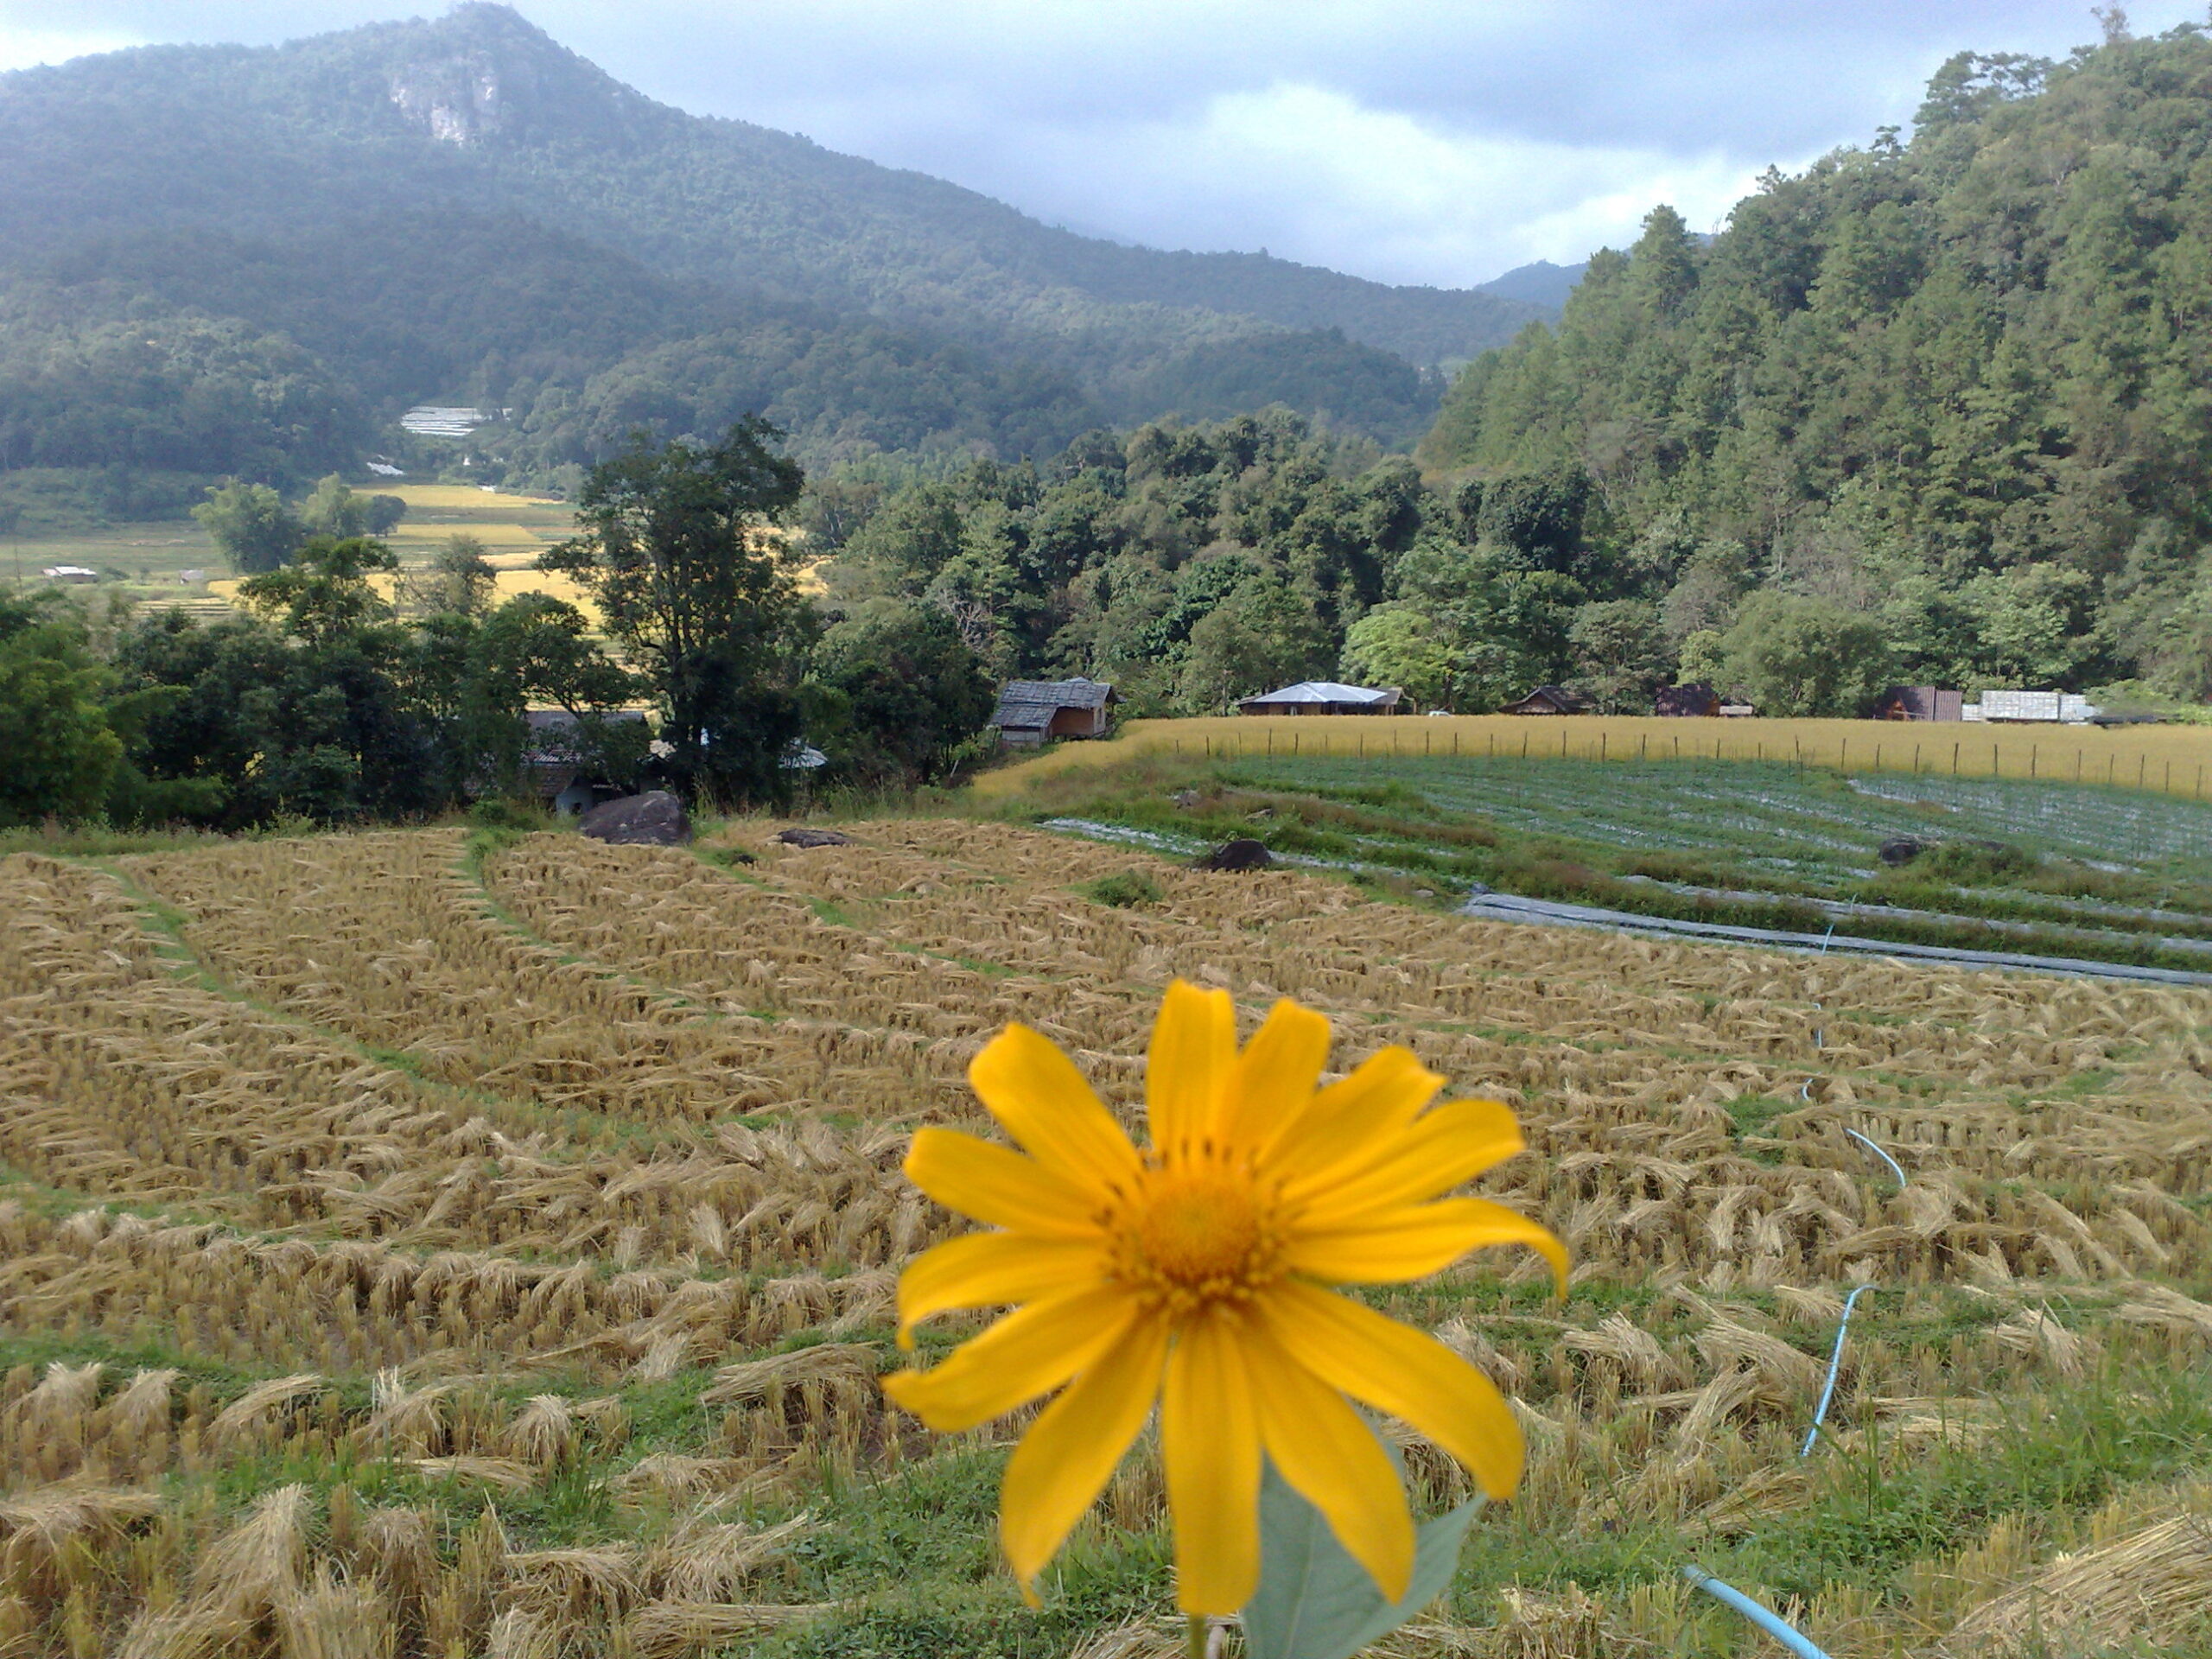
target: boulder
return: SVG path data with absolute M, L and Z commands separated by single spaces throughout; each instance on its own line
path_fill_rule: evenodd
M 1218 872 L 1247 872 L 1268 868 L 1274 863 L 1265 844 L 1255 839 L 1238 838 L 1229 841 L 1197 861 L 1192 868 L 1199 870 Z
M 682 803 L 674 795 L 660 790 L 607 802 L 584 813 L 578 825 L 581 834 L 612 844 L 680 845 L 691 840 L 692 830 Z
M 781 843 L 798 848 L 813 848 L 853 844 L 849 836 L 833 830 L 809 828 L 793 828 L 780 831 L 775 839 Z
M 1927 844 L 1917 838 L 1910 836 L 1892 837 L 1883 842 L 1878 850 L 1878 855 L 1883 864 L 1894 868 L 1908 864 L 1926 850 Z

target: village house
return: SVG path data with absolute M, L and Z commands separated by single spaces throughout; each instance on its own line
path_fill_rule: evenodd
M 1246 715 L 1387 715 L 1408 712 L 1401 687 L 1370 689 L 1338 683 L 1305 682 L 1237 701 L 1237 713 Z
M 1067 738 L 1096 738 L 1107 734 L 1112 706 L 1117 700 L 1111 684 L 1077 677 L 1057 682 L 1011 681 L 1002 688 L 998 704 L 988 724 L 999 729 L 1001 741 L 1008 747 L 1037 747 L 1046 741 Z

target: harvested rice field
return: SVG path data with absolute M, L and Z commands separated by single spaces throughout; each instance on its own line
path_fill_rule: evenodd
M 1748 1655 L 1775 1650 L 1681 1577 L 1694 1562 L 1768 1604 L 1835 1657 L 2201 1653 L 2212 1647 L 2212 992 L 1926 969 L 1526 928 L 1375 901 L 1325 874 L 1217 875 L 1012 824 L 913 819 L 849 823 L 854 845 L 794 849 L 742 821 L 684 850 L 442 830 L 256 842 L 108 858 L 0 860 L 0 1653 L 356 1659 L 563 1659 L 563 1656 L 1167 1656 L 1176 1650 L 1157 1458 L 1140 1446 L 1026 1610 L 993 1555 L 995 1478 L 1020 1421 L 938 1440 L 882 1401 L 898 1267 L 959 1227 L 905 1185 L 897 1166 L 918 1125 L 983 1126 L 963 1068 L 1008 1019 L 1046 1031 L 1124 1109 L 1135 1104 L 1151 1014 L 1172 976 L 1231 989 L 1248 1027 L 1286 994 L 1332 1015 L 1340 1070 L 1389 1043 L 1522 1113 L 1530 1146 L 1480 1189 L 1546 1222 L 1575 1253 L 1564 1302 L 1532 1254 L 1496 1250 L 1375 1302 L 1477 1359 L 1515 1399 L 1532 1458 L 1519 1497 L 1478 1517 L 1451 1594 L 1390 1644 L 1404 1656 Z M 1424 1506 L 1458 1502 L 1465 1478 L 1418 1445 L 1408 1457 Z M 1813 1433 L 1846 1298 L 1860 1286 L 1820 1430 Z M 1084 890 L 1128 871 L 1114 905 Z

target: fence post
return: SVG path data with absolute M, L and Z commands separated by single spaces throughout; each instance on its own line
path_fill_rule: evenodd
M 1600 758 L 1601 761 L 1606 759 L 1609 739 L 1609 734 L 1601 730 Z
M 2031 743 L 2031 780 L 2035 780 L 2037 775 L 2039 748 L 2039 743 Z
M 1882 745 L 1878 742 L 1872 769 L 1878 772 L 1882 769 Z
M 2144 787 L 2146 782 L 2147 765 L 2147 756 L 2139 754 L 2139 789 Z
M 1916 778 L 1920 774 L 1922 750 L 1922 745 L 1916 742 L 1914 747 L 1913 766 L 1913 774 Z
M 1953 774 L 1955 779 L 1959 775 L 1961 743 L 1955 742 L 1954 750 L 1954 765 Z
M 1847 735 L 1840 740 L 1839 763 L 1839 771 L 1848 774 L 1847 755 L 1848 740 Z
M 1530 733 L 1525 727 L 1522 748 L 1521 760 L 1525 762 L 1528 759 Z

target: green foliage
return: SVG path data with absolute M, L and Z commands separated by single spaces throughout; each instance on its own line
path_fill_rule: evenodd
M 1406 1593 L 1394 1603 L 1384 1597 L 1364 1569 L 1348 1554 L 1321 1514 L 1269 1465 L 1260 1494 L 1259 1529 L 1262 1564 L 1258 1586 L 1243 1616 L 1247 1652 L 1255 1659 L 1348 1659 L 1400 1627 L 1450 1588 L 1464 1539 L 1484 1501 L 1479 1496 L 1420 1527 L 1412 1579 Z M 1403 1474 L 1402 1456 L 1390 1459 Z
M 1116 908 L 1137 908 L 1162 902 L 1166 893 L 1150 873 L 1139 868 L 1103 876 L 1082 885 L 1077 890 L 1096 903 Z
M 1334 671 L 1350 626 L 1389 594 L 1393 569 L 1434 505 L 1409 466 L 1357 442 L 1317 433 L 1300 417 L 1278 408 L 1212 425 L 1148 425 L 1126 435 L 1088 433 L 1046 467 L 977 461 L 948 475 L 838 498 L 840 548 L 824 572 L 833 616 L 887 600 L 946 614 L 995 677 L 1086 676 L 1116 683 L 1124 712 L 1217 709 L 1242 696 Z
M 1819 600 L 1770 590 L 1753 594 L 1742 607 L 1733 626 L 1718 642 L 1718 680 L 1749 696 L 1763 715 L 1782 717 L 1863 715 L 1888 683 L 1891 672 L 1886 640 L 1875 620 Z
M 47 614 L 14 601 L 0 601 L 0 826 L 31 823 L 48 817 L 85 818 L 98 812 L 124 750 L 101 703 L 107 676 L 87 652 L 83 629 L 73 618 Z
M 248 577 L 276 570 L 297 551 L 308 532 L 302 521 L 287 508 L 278 491 L 266 485 L 246 483 L 233 479 L 207 491 L 207 501 L 192 509 L 192 516 L 201 524 L 235 572 Z
M 2212 410 L 2202 391 L 2212 321 L 2201 302 L 2212 264 L 2212 40 L 2187 25 L 2156 40 L 2112 35 L 2062 63 L 1961 54 L 1935 77 L 1912 141 L 1837 151 L 1794 179 L 1770 173 L 1704 245 L 1661 207 L 1631 251 L 1597 256 L 1554 331 L 1539 326 L 1468 367 L 1452 388 L 1420 453 L 1433 469 L 1471 469 L 1484 480 L 1585 467 L 1599 498 L 1584 534 L 1637 554 L 1637 595 L 1662 601 L 1672 639 L 1726 631 L 1745 590 L 1759 584 L 1867 617 L 1883 634 L 1897 677 L 1961 685 L 2069 686 L 2133 676 L 2173 696 L 2207 698 L 2204 549 L 2212 543 Z M 1689 551 L 1704 543 L 1738 543 L 1762 582 L 1726 579 Z M 1840 709 L 1848 688 L 1812 699 Z
M 996 702 L 994 687 L 977 656 L 945 615 L 880 601 L 830 627 L 816 644 L 809 659 L 807 732 L 836 765 L 840 780 L 868 785 L 899 785 L 909 787 L 939 781 L 984 728 Z
M 713 801 L 779 799 L 789 788 L 781 762 L 802 730 L 792 658 L 804 618 L 788 551 L 772 528 L 797 501 L 804 479 L 800 467 L 772 448 L 780 434 L 757 417 L 748 417 L 712 445 L 679 440 L 656 447 L 639 438 L 623 454 L 593 469 L 579 497 L 579 536 L 542 556 L 541 568 L 572 575 L 592 594 L 611 636 L 627 650 L 666 714 L 661 737 L 674 747 L 668 768 L 678 779 Z

